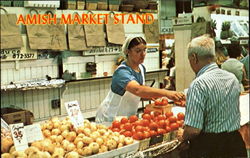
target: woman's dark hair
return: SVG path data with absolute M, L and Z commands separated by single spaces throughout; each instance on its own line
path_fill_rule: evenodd
M 241 49 L 239 44 L 229 44 L 231 45 L 227 46 L 227 51 L 230 58 L 236 58 L 240 56 L 241 56 Z
M 146 45 L 146 41 L 141 37 L 136 37 L 134 38 L 130 41 L 130 42 L 128 46 L 128 49 L 130 49 L 142 43 L 145 45 Z

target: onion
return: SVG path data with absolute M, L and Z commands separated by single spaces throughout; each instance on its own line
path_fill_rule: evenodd
M 70 143 L 67 147 L 67 151 L 69 152 L 74 150 L 75 149 L 75 145 L 72 143 Z
M 81 127 L 77 128 L 76 132 L 79 134 L 84 132 L 84 127 Z
M 59 128 L 61 124 L 58 120 L 57 122 L 53 122 L 53 128 Z
M 3 153 L 5 154 L 1 154 L 1 158 L 11 158 L 11 154 L 9 153 Z
M 42 152 L 42 158 L 51 158 L 51 156 L 49 152 Z
M 53 129 L 52 129 L 51 133 L 53 134 L 51 135 L 58 135 L 62 132 L 58 129 L 57 128 Z
M 88 156 L 92 154 L 92 149 L 88 146 L 86 147 L 84 147 L 83 150 L 83 156 Z
M 32 146 L 28 148 L 24 151 L 25 153 L 25 154 L 29 156 L 30 154 L 31 153 L 40 151 L 39 150 L 37 147 L 33 146 Z
M 65 153 L 63 148 L 59 147 L 56 147 L 53 154 L 54 155 L 64 156 Z
M 92 132 L 97 130 L 96 123 L 90 123 L 90 128 Z
M 62 131 L 62 132 L 66 130 L 69 130 L 69 127 L 66 125 L 64 124 L 59 127 L 60 131 Z
M 82 149 L 84 145 L 82 141 L 79 141 L 76 146 L 77 149 Z
M 102 138 L 98 137 L 97 139 L 96 137 L 96 143 L 97 143 L 101 146 L 103 143 L 104 142 Z
M 56 137 L 56 143 L 61 143 L 63 140 L 64 139 L 62 135 L 60 135 Z
M 42 149 L 41 141 L 36 141 L 32 143 L 31 146 L 33 146 L 39 149 L 39 150 L 43 150 Z
M 78 137 L 77 136 L 75 140 L 74 141 L 75 146 L 79 141 L 82 141 L 82 138 Z
M 51 134 L 50 130 L 47 129 L 43 131 L 43 135 L 46 137 L 50 137 L 51 135 Z
M 72 131 L 71 132 L 70 131 L 66 137 L 67 140 L 73 142 L 74 141 L 76 137 L 76 133 Z
M 93 141 L 93 139 L 89 137 L 85 136 L 82 138 L 83 143 L 88 144 L 92 143 Z
M 63 131 L 61 134 L 65 139 L 69 133 L 69 131 L 67 130 Z
M 48 138 L 53 142 L 56 142 L 57 136 L 58 135 L 53 135 Z
M 23 152 L 25 151 L 14 151 L 11 155 L 15 157 L 24 157 L 24 158 L 28 156 Z
M 1 136 L 1 151 L 2 153 L 9 152 L 11 146 L 14 144 L 12 139 L 10 138 L 2 138 Z
M 65 140 L 62 141 L 62 145 L 64 149 L 67 149 L 67 146 L 71 143 L 69 141 L 65 139 Z
M 59 122 L 60 121 L 58 117 L 54 116 L 56 117 L 52 117 L 51 121 L 54 123 L 55 122 Z
M 79 158 L 79 154 L 77 152 L 73 151 L 68 153 L 67 153 L 65 157 L 68 158 Z
M 90 136 L 91 132 L 92 131 L 88 128 L 86 128 L 84 129 L 84 133 L 86 136 Z
M 79 133 L 77 137 L 80 137 L 81 138 L 85 136 L 83 133 L 80 133 L 80 135 Z

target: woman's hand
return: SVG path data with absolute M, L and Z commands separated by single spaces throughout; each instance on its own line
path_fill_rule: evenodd
M 180 92 L 172 91 L 168 91 L 166 95 L 166 97 L 174 101 L 185 100 L 185 96 L 184 93 Z

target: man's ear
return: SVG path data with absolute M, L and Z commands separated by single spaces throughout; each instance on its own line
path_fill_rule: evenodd
M 197 54 L 193 53 L 192 56 L 194 63 L 197 64 L 198 63 L 198 59 Z

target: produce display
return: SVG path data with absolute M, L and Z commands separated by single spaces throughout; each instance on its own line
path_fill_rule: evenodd
M 135 115 L 133 115 L 128 118 L 123 117 L 120 121 L 116 120 L 112 122 L 112 126 L 108 127 L 114 132 L 118 132 L 123 135 L 127 137 L 131 137 L 135 139 L 136 140 L 141 140 L 155 136 L 164 134 L 173 131 L 177 130 L 179 127 L 183 127 L 184 121 L 184 117 L 185 117 L 184 113 L 178 113 L 177 116 L 174 116 L 173 112 L 167 112 L 164 114 L 162 114 L 156 111 L 154 112 L 147 109 L 145 109 L 141 119 L 140 119 Z
M 12 141 L 11 133 L 10 131 L 5 129 L 6 128 L 1 128 L 1 153 L 3 153 L 8 152 L 10 148 L 13 144 L 13 139 Z
M 36 141 L 32 143 L 29 148 L 24 151 L 16 151 L 13 145 L 8 152 L 1 155 L 3 157 L 7 157 L 11 156 L 22 157 L 34 158 L 38 157 L 45 158 L 49 157 L 56 158 L 64 158 L 62 157 L 71 158 L 76 158 L 82 156 L 88 156 L 109 151 L 134 143 L 134 139 L 130 137 L 126 137 L 122 135 L 117 132 L 113 132 L 104 125 L 98 124 L 84 120 L 84 127 L 82 127 L 75 129 L 70 121 L 69 117 L 60 121 L 58 117 L 54 117 L 41 125 L 41 129 L 44 136 L 44 140 Z

